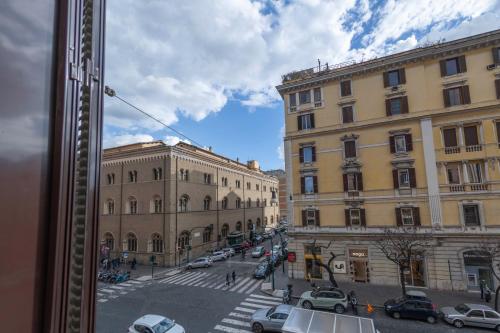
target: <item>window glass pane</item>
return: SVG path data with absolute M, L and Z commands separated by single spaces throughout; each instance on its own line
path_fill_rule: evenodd
M 303 91 L 299 92 L 299 103 L 302 104 L 310 103 L 311 101 L 311 95 L 309 90 L 305 90 L 307 91 Z
M 353 122 L 353 107 L 351 106 L 347 106 L 342 108 L 342 117 L 343 123 L 349 123 Z
M 402 221 L 404 225 L 412 225 L 413 223 L 413 221 L 412 208 L 403 208 L 401 209 Z
M 460 184 L 460 182 L 459 171 L 458 166 L 449 166 L 447 169 L 448 183 L 451 184 Z
M 479 221 L 478 205 L 464 205 L 463 208 L 464 218 L 464 222 L 466 226 L 476 226 L 480 224 Z
M 450 106 L 459 105 L 461 104 L 460 93 L 460 88 L 454 88 L 452 89 L 448 89 L 449 100 L 450 102 Z
M 314 101 L 317 102 L 321 101 L 321 88 L 315 88 L 314 91 Z
M 304 147 L 303 150 L 303 157 L 304 163 L 311 163 L 312 161 L 312 147 Z
M 291 94 L 289 95 L 290 101 L 290 106 L 293 107 L 291 106 L 296 106 L 296 94 L 294 93 L 295 94 Z
M 457 74 L 458 72 L 458 58 L 454 58 L 452 59 L 446 60 L 446 74 L 449 75 Z
M 400 187 L 410 187 L 409 174 L 408 170 L 400 170 L 399 173 L 399 183 Z
M 406 152 L 406 147 L 405 136 L 401 135 L 395 137 L 395 144 L 396 152 Z
M 348 174 L 347 177 L 348 185 L 348 189 L 349 191 L 353 191 L 357 190 L 357 182 L 356 175 L 354 174 Z
M 401 99 L 399 98 L 394 98 L 396 99 L 391 99 L 390 102 L 391 115 L 397 115 L 401 114 Z
M 389 85 L 392 86 L 396 86 L 400 83 L 399 80 L 399 71 L 397 70 L 393 71 L 388 72 L 388 77 Z
M 477 145 L 479 144 L 478 139 L 477 126 L 465 126 L 464 129 L 464 134 L 465 144 L 466 146 Z
M 483 312 L 480 310 L 473 310 L 469 312 L 468 317 L 476 317 L 483 318 Z
M 444 139 L 445 147 L 455 147 L 459 144 L 457 142 L 456 129 L 454 128 L 443 129 L 443 135 Z
M 310 129 L 311 127 L 310 115 L 308 114 L 306 115 L 301 116 L 302 118 L 302 129 Z
M 347 96 L 351 95 L 351 82 L 349 81 L 342 81 L 341 84 L 341 96 Z
M 344 143 L 345 153 L 345 157 L 348 158 L 356 157 L 356 154 L 355 141 L 345 141 Z
M 305 179 L 305 193 L 314 193 L 314 186 L 313 177 L 311 176 L 306 176 Z
M 351 224 L 354 225 L 359 225 L 360 223 L 360 210 L 358 209 L 351 209 L 350 212 Z
M 469 178 L 469 182 L 472 183 L 481 183 L 482 181 L 482 167 L 480 162 L 469 162 L 467 165 L 467 170 Z
M 485 317 L 487 318 L 491 318 L 498 319 L 499 317 L 495 312 L 489 311 L 485 311 Z

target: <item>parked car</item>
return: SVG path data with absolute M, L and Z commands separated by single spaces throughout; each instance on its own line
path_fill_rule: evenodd
M 472 304 L 465 303 L 467 304 L 460 304 L 454 307 L 442 307 L 440 310 L 443 315 L 443 319 L 448 323 L 453 325 L 458 328 L 461 328 L 466 325 L 493 329 L 500 333 L 500 314 L 489 307 L 484 305 Z
M 159 315 L 148 314 L 143 316 L 138 319 L 129 327 L 128 332 L 131 333 L 166 333 L 164 332 L 173 333 L 185 333 L 184 328 L 180 325 L 175 323 L 175 321 Z
M 281 332 L 281 329 L 293 307 L 294 306 L 282 304 L 275 307 L 259 309 L 260 310 L 255 311 L 251 318 L 251 327 L 253 332 L 257 333 L 261 333 L 265 331 L 270 331 Z
M 439 314 L 436 310 L 436 306 L 426 297 L 422 299 L 416 299 L 410 298 L 406 297 L 401 297 L 397 299 L 390 299 L 384 303 L 384 308 L 387 315 L 391 316 L 396 319 L 405 318 L 409 319 L 424 320 L 429 323 L 434 324 L 437 320 L 439 318 Z
M 278 254 L 274 253 L 270 256 L 270 261 L 275 267 L 280 265 L 281 261 L 281 257 Z
M 423 291 L 415 290 L 408 290 L 406 293 L 406 299 L 410 299 L 421 300 L 427 301 L 432 303 L 432 302 Z
M 271 233 L 267 232 L 264 232 L 262 235 L 262 236 L 264 239 L 268 239 L 272 237 Z
M 247 250 L 252 247 L 252 245 L 249 241 L 245 241 L 241 243 L 242 248 L 243 248 Z
M 265 239 L 260 235 L 256 235 L 254 239 L 256 244 L 258 244 L 263 243 L 261 242 Z
M 241 252 L 243 248 L 241 244 L 235 244 L 230 247 L 236 252 L 234 253 L 239 253 Z
M 344 313 L 346 308 L 348 304 L 348 300 L 347 296 L 344 292 L 339 289 L 328 291 L 321 290 L 319 291 L 310 291 L 304 292 L 301 296 L 299 301 L 296 305 L 307 309 L 322 308 L 332 310 L 338 313 Z
M 206 257 L 201 257 L 187 264 L 187 269 L 197 268 L 201 268 L 202 267 L 207 268 L 212 265 L 212 261 L 210 258 Z
M 235 250 L 232 248 L 224 248 L 221 250 L 228 254 L 228 258 L 230 256 L 234 256 L 235 254 Z
M 254 272 L 254 277 L 258 279 L 263 279 L 267 277 L 270 273 L 272 268 L 269 262 L 265 261 L 260 264 L 257 267 Z
M 263 256 L 265 252 L 265 248 L 262 246 L 258 246 L 251 252 L 252 257 L 257 258 L 259 258 Z
M 219 261 L 227 260 L 226 259 L 226 253 L 222 251 L 216 251 L 212 253 L 211 258 L 214 262 Z

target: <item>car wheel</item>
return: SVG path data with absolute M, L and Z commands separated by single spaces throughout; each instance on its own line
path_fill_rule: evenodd
M 392 315 L 393 318 L 396 319 L 400 319 L 401 317 L 400 313 L 398 312 L 394 312 Z
M 345 312 L 345 309 L 343 305 L 341 304 L 336 304 L 334 307 L 334 312 L 339 313 L 337 314 L 341 314 Z
M 312 303 L 308 301 L 304 301 L 302 304 L 302 307 L 306 309 L 311 309 L 313 308 Z
M 496 331 L 499 332 L 500 332 L 500 325 L 497 325 L 495 328 Z
M 433 316 L 428 316 L 426 319 L 428 323 L 433 324 L 437 323 L 436 322 L 436 318 Z
M 210 266 L 207 264 L 206 263 L 205 268 L 208 268 Z
M 465 325 L 464 324 L 461 320 L 455 320 L 453 323 L 453 325 L 457 328 L 461 328 Z
M 252 327 L 252 331 L 255 333 L 260 333 L 264 332 L 264 330 L 262 324 L 258 323 L 254 323 Z

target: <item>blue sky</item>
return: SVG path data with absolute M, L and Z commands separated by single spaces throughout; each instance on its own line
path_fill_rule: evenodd
M 423 43 L 442 39 L 450 40 L 500 28 L 500 0 L 429 1 L 310 0 L 284 1 L 219 0 L 215 1 L 193 0 L 182 2 L 117 0 L 108 0 L 107 5 L 106 84 L 114 88 L 121 97 L 150 113 L 205 146 L 211 146 L 215 152 L 242 161 L 258 159 L 263 169 L 283 168 L 282 147 L 284 116 L 282 100 L 273 87 L 280 83 L 281 74 L 315 66 L 319 60 L 333 64 L 351 60 L 357 61 L 413 48 Z M 135 142 L 162 140 L 171 145 L 179 141 L 178 135 L 164 128 L 117 100 L 105 97 L 105 113 L 104 146 L 108 147 Z

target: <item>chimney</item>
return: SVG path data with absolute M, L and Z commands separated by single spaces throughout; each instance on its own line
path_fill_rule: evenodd
M 209 152 L 212 152 L 212 146 L 209 146 L 208 148 Z

